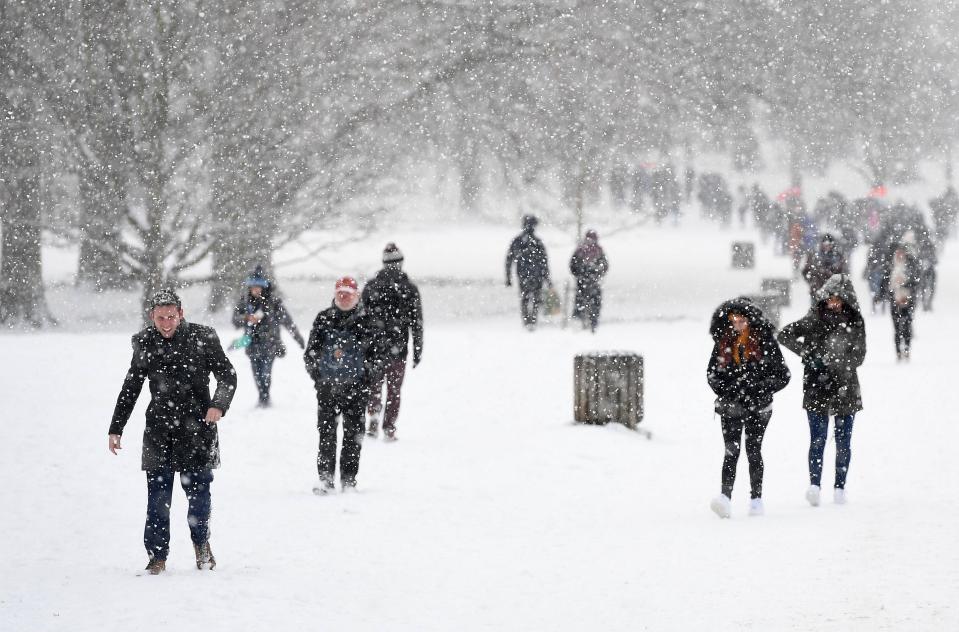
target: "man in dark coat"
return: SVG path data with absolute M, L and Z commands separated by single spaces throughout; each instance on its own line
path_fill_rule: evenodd
M 608 261 L 602 248 L 598 242 L 598 236 L 595 230 L 588 230 L 585 234 L 583 241 L 577 248 L 570 260 L 570 271 L 576 280 L 576 292 L 573 317 L 581 320 L 584 326 L 589 326 L 594 333 L 597 328 L 602 302 L 602 290 L 601 283 L 608 270 Z
M 544 285 L 551 285 L 547 255 L 544 243 L 533 233 L 539 221 L 532 214 L 523 217 L 523 231 L 512 242 L 506 257 L 506 287 L 512 286 L 512 269 L 515 262 L 521 297 L 521 312 L 524 325 L 530 330 L 535 328 L 541 300 L 541 295 Z
M 362 301 L 377 327 L 383 332 L 387 355 L 384 370 L 380 378 L 371 384 L 371 395 L 367 411 L 370 418 L 368 434 L 373 437 L 377 436 L 380 415 L 383 410 L 382 391 L 385 382 L 387 393 L 383 427 L 385 438 L 390 441 L 396 440 L 396 423 L 401 403 L 401 390 L 405 376 L 410 335 L 413 341 L 413 368 L 417 367 L 422 358 L 423 346 L 423 320 L 421 298 L 416 286 L 402 270 L 403 254 L 394 243 L 388 243 L 382 254 L 383 267 L 372 280 L 367 283 L 362 292 Z
M 236 374 L 213 329 L 184 321 L 180 298 L 170 289 L 154 293 L 150 301 L 152 326 L 132 336 L 133 357 L 118 398 L 109 431 L 109 449 L 114 455 L 121 446 L 121 434 L 131 415 L 145 380 L 149 380 L 151 400 L 147 410 L 142 453 L 142 469 L 147 473 L 148 503 L 144 542 L 150 559 L 146 569 L 152 574 L 163 572 L 169 549 L 169 515 L 174 473 L 180 471 L 180 482 L 189 500 L 188 518 L 198 569 L 215 567 L 215 561 L 209 543 L 212 471 L 220 464 L 217 423 L 229 408 L 236 386 Z M 209 380 L 210 372 L 216 377 L 216 390 L 211 398 Z
M 304 355 L 306 370 L 314 382 L 318 405 L 317 421 L 319 436 L 317 466 L 319 478 L 312 491 L 318 495 L 325 495 L 334 489 L 334 474 L 336 466 L 337 415 L 343 415 L 343 440 L 340 456 L 340 477 L 342 490 L 346 492 L 355 488 L 365 427 L 365 409 L 369 400 L 370 384 L 378 380 L 382 372 L 383 356 L 382 334 L 361 302 L 356 281 L 349 276 L 336 281 L 333 305 L 319 313 L 314 321 Z
M 806 263 L 802 270 L 803 277 L 808 281 L 811 302 L 815 304 L 817 293 L 827 280 L 835 274 L 847 274 L 849 270 L 845 254 L 838 245 L 834 237 L 828 233 L 824 233 L 820 239 L 818 249 L 809 253 Z
M 834 500 L 840 504 L 846 502 L 845 484 L 851 457 L 851 435 L 855 414 L 862 409 L 861 391 L 857 371 L 864 361 L 866 350 L 866 339 L 864 322 L 852 283 L 847 275 L 835 275 L 824 284 L 817 295 L 817 302 L 803 318 L 784 327 L 777 336 L 781 344 L 801 357 L 804 365 L 803 404 L 810 426 L 809 470 L 811 483 L 806 496 L 812 506 L 819 506 L 821 475 L 830 414 L 835 417 L 836 465 Z
M 720 416 L 725 448 L 721 479 L 721 494 L 713 499 L 711 507 L 722 519 L 730 516 L 730 502 L 744 432 L 750 476 L 750 515 L 761 515 L 764 510 L 762 502 L 762 487 L 764 468 L 761 452 L 762 441 L 772 413 L 773 395 L 787 385 L 791 376 L 775 338 L 773 327 L 754 303 L 744 297 L 725 301 L 716 309 L 711 319 L 710 330 L 714 343 L 707 369 L 707 382 L 716 395 L 715 410 Z
M 246 346 L 246 352 L 250 360 L 259 396 L 259 406 L 266 407 L 270 405 L 270 390 L 272 378 L 272 367 L 276 358 L 285 356 L 286 349 L 281 338 L 280 327 L 285 326 L 300 347 L 305 348 L 304 340 L 279 296 L 274 294 L 272 285 L 263 272 L 262 267 L 258 266 L 255 270 L 244 282 L 246 290 L 234 309 L 232 320 L 234 326 L 244 330 L 244 337 L 240 339 Z

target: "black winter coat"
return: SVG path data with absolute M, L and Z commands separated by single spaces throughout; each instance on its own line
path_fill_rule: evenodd
M 406 359 L 408 355 L 408 341 L 412 333 L 414 363 L 418 364 L 422 356 L 423 346 L 423 318 L 420 294 L 417 288 L 403 271 L 394 267 L 388 266 L 378 272 L 376 276 L 366 284 L 362 293 L 362 301 L 377 327 L 381 329 L 385 336 L 385 344 L 390 360 Z
M 511 283 L 512 267 L 515 262 L 520 287 L 524 292 L 540 290 L 549 278 L 548 258 L 544 244 L 532 231 L 524 231 L 513 240 L 506 257 L 506 275 L 507 283 Z
M 707 366 L 707 382 L 717 397 L 714 409 L 723 417 L 737 417 L 767 409 L 772 403 L 774 394 L 786 387 L 791 376 L 775 337 L 773 327 L 754 303 L 742 297 L 723 302 L 711 317 L 710 333 L 714 341 L 713 350 Z M 759 360 L 751 358 L 740 365 L 726 360 L 730 350 L 722 348 L 725 342 L 736 337 L 728 318 L 731 312 L 747 317 L 752 335 L 756 337 L 760 353 Z
M 865 326 L 853 287 L 847 276 L 836 275 L 826 283 L 817 296 L 817 303 L 803 318 L 784 327 L 777 336 L 781 344 L 802 358 L 804 365 L 804 390 L 803 409 L 822 414 L 850 415 L 862 410 L 861 391 L 856 368 L 862 365 L 866 352 Z M 844 302 L 843 312 L 836 314 L 826 308 L 825 302 L 831 294 L 839 296 Z
M 143 440 L 142 469 L 146 471 L 168 468 L 178 471 L 196 471 L 215 468 L 220 464 L 217 425 L 204 422 L 207 410 L 212 407 L 227 412 L 235 392 L 237 381 L 236 374 L 212 328 L 182 321 L 171 339 L 165 339 L 155 327 L 149 327 L 132 337 L 133 357 L 118 398 L 109 430 L 110 434 L 121 434 L 131 415 L 145 380 L 149 380 L 151 400 L 147 410 Z M 215 376 L 217 384 L 214 396 L 210 396 L 209 373 Z
M 319 313 L 314 321 L 303 357 L 307 371 L 321 396 L 331 390 L 338 392 L 346 392 L 367 388 L 383 373 L 385 358 L 385 336 L 381 329 L 377 327 L 364 305 L 360 303 L 354 309 L 347 311 L 339 309 L 335 304 Z M 334 380 L 324 377 L 321 365 L 324 349 L 328 342 L 335 344 L 338 330 L 356 337 L 362 357 L 362 366 L 354 371 L 350 371 L 346 378 Z
M 587 255 L 588 251 L 584 248 L 577 248 L 570 260 L 570 271 L 580 285 L 599 285 L 604 276 L 607 274 L 609 267 L 608 261 L 602 248 L 596 245 L 597 252 L 592 256 Z
M 906 278 L 904 287 L 909 293 L 909 303 L 914 303 L 918 291 L 922 284 L 921 277 L 921 271 L 919 261 L 910 254 L 906 254 L 905 261 Z M 892 276 L 895 264 L 895 249 L 893 249 L 882 263 L 882 271 L 878 296 L 886 299 L 891 302 L 894 302 L 894 292 L 891 286 Z
M 281 338 L 280 326 L 286 327 L 299 346 L 304 347 L 304 340 L 280 298 L 271 294 L 267 291 L 260 297 L 254 297 L 248 293 L 237 303 L 234 309 L 232 320 L 235 327 L 244 328 L 244 332 L 251 337 L 251 342 L 246 348 L 247 355 L 253 357 L 283 357 L 287 352 Z M 246 317 L 259 311 L 263 312 L 263 318 L 254 326 L 246 322 Z

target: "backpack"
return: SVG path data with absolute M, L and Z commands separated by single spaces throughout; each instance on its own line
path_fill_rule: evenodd
M 326 333 L 316 362 L 317 372 L 321 380 L 345 384 L 361 381 L 365 375 L 365 355 L 363 347 L 356 333 L 345 329 L 329 329 Z

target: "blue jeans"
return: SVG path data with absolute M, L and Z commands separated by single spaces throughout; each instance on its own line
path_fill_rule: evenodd
M 144 544 L 150 558 L 166 560 L 169 551 L 170 529 L 170 507 L 175 472 L 171 470 L 147 471 L 148 501 L 146 522 L 144 532 Z M 196 472 L 181 472 L 180 483 L 188 499 L 188 520 L 192 541 L 196 544 L 206 543 L 209 537 L 209 522 L 211 511 L 210 485 L 213 479 L 213 470 L 204 470 Z
M 808 456 L 810 479 L 812 485 L 821 486 L 821 482 L 824 452 L 828 434 L 829 415 L 807 411 L 811 438 Z M 851 436 L 853 428 L 854 414 L 845 416 L 835 416 L 836 463 L 835 488 L 844 489 L 851 457 Z
M 256 355 L 250 356 L 251 364 L 256 385 L 259 395 L 259 401 L 264 404 L 269 402 L 272 377 L 272 367 L 275 360 L 275 356 L 271 354 L 259 356 Z

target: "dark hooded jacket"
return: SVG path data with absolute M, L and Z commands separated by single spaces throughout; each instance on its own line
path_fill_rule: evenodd
M 423 319 L 421 299 L 418 289 L 398 266 L 387 265 L 363 288 L 362 301 L 374 322 L 385 333 L 385 342 L 391 360 L 403 360 L 407 358 L 410 335 L 412 334 L 414 363 L 418 364 L 421 358 L 423 349 Z
M 212 407 L 227 413 L 236 388 L 237 380 L 234 368 L 226 356 L 213 328 L 181 321 L 171 339 L 165 339 L 155 327 L 150 327 L 132 336 L 133 356 L 117 402 L 109 430 L 110 434 L 121 434 L 133 411 L 144 381 L 148 379 L 152 399 L 147 409 L 143 440 L 142 469 L 148 471 L 171 468 L 175 471 L 199 471 L 218 467 L 220 463 L 217 426 L 204 421 L 207 410 Z M 210 397 L 209 373 L 215 376 L 217 384 L 215 393 Z
M 803 318 L 784 327 L 777 336 L 781 344 L 802 358 L 804 365 L 804 390 L 803 409 L 821 414 L 850 415 L 862 409 L 861 392 L 856 369 L 863 364 L 866 352 L 865 325 L 852 283 L 847 275 L 836 275 L 827 281 L 816 296 L 817 302 Z M 838 296 L 843 302 L 843 310 L 836 314 L 824 305 L 830 296 Z
M 283 357 L 286 353 L 286 348 L 281 338 L 280 326 L 287 328 L 293 338 L 302 348 L 305 344 L 302 336 L 280 298 L 272 293 L 272 288 L 264 288 L 260 297 L 255 297 L 247 291 L 235 306 L 232 318 L 233 326 L 244 328 L 244 332 L 251 337 L 251 342 L 246 348 L 247 355 L 254 357 Z M 246 317 L 258 312 L 263 312 L 263 317 L 255 326 L 246 322 Z
M 822 239 L 816 252 L 810 254 L 802 271 L 804 277 L 809 284 L 810 294 L 814 294 L 835 274 L 843 274 L 848 273 L 848 264 L 846 258 L 839 245 L 830 235 L 826 235 Z M 829 242 L 832 246 L 827 250 L 824 245 Z
M 521 290 L 525 292 L 540 290 L 549 278 L 548 258 L 544 244 L 534 233 L 532 228 L 527 228 L 518 236 L 512 242 L 506 258 L 506 276 L 508 285 L 512 274 L 512 267 L 515 261 L 517 275 Z
M 786 387 L 791 376 L 775 338 L 773 327 L 754 303 L 744 297 L 723 302 L 712 315 L 710 331 L 714 344 L 707 368 L 707 379 L 710 387 L 717 396 L 715 410 L 723 416 L 735 417 L 764 410 L 772 404 L 774 394 Z M 730 347 L 736 336 L 729 319 L 731 313 L 740 314 L 747 319 L 756 354 L 739 363 L 730 360 Z

